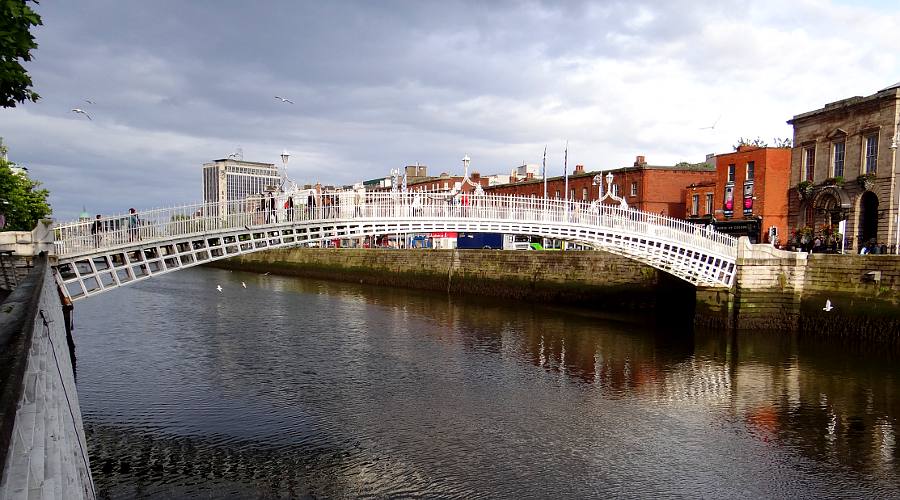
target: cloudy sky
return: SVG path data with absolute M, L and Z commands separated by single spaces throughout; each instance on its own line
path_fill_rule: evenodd
M 432 1 L 285 2 L 44 0 L 35 7 L 45 24 L 34 30 L 39 45 L 28 67 L 41 101 L 0 110 L 0 130 L 11 160 L 23 165 L 50 190 L 56 219 L 71 219 L 81 211 L 116 214 L 129 207 L 148 208 L 198 200 L 201 196 L 200 165 L 242 149 L 246 160 L 278 163 L 283 148 L 292 154 L 288 170 L 294 180 L 346 184 L 387 175 L 390 169 L 420 162 L 434 175 L 443 171 L 462 173 L 460 158 L 468 152 L 474 170 L 487 174 L 506 172 L 522 162 L 540 163 L 544 144 L 548 145 L 548 171 L 561 175 L 564 144 L 569 141 L 569 164 L 583 163 L 589 171 L 629 165 L 640 153 L 653 165 L 702 160 L 706 153 L 730 151 L 738 137 L 789 137 L 793 133 L 785 121 L 792 116 L 852 95 L 868 95 L 900 80 L 900 11 L 893 0 L 848 1 L 830 0 L 635 0 L 580 2 Z M 91 113 L 93 121 L 69 111 L 76 106 Z M 293 99 L 294 105 L 275 100 L 275 94 Z

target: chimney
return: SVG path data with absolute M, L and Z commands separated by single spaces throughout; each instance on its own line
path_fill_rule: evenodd
M 645 156 L 641 155 L 637 155 L 634 164 L 634 166 L 644 166 L 647 164 L 645 158 Z
M 574 174 L 580 174 L 584 173 L 584 166 L 580 164 L 579 164 L 575 166 Z
M 526 180 L 532 180 L 534 177 L 534 173 L 532 172 L 527 172 L 526 175 Z
M 472 172 L 471 177 L 472 180 L 475 181 L 481 178 L 480 173 L 476 172 Z

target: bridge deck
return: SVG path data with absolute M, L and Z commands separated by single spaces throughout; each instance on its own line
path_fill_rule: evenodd
M 698 285 L 728 287 L 732 284 L 738 245 L 734 238 L 683 221 L 649 213 L 605 205 L 521 197 L 480 195 L 466 197 L 410 193 L 370 193 L 358 200 L 353 192 L 331 195 L 326 203 L 294 204 L 293 209 L 262 207 L 246 201 L 223 204 L 201 204 L 140 212 L 135 219 L 129 214 L 54 226 L 56 251 L 59 259 L 58 271 L 69 297 L 76 299 L 151 276 L 247 252 L 294 245 L 311 245 L 333 239 L 403 233 L 458 232 L 493 232 L 541 236 L 576 242 L 635 259 Z

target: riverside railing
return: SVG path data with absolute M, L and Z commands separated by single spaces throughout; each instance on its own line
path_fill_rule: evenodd
M 345 191 L 305 196 L 252 197 L 236 202 L 191 204 L 108 216 L 54 225 L 54 232 L 57 255 L 63 257 L 103 252 L 112 249 L 162 241 L 199 234 L 241 229 L 254 230 L 275 229 L 301 223 L 308 224 L 338 220 L 421 220 L 435 222 L 447 222 L 465 220 L 520 222 L 524 224 L 588 229 L 599 228 L 671 242 L 734 258 L 737 251 L 737 240 L 733 237 L 684 221 L 660 215 L 609 205 L 532 197 L 490 195 L 406 192 L 361 193 Z

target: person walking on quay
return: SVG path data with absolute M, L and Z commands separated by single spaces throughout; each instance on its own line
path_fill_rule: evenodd
M 103 224 L 101 220 L 102 215 L 97 214 L 95 219 L 91 225 L 90 231 L 93 237 L 94 246 L 99 248 L 102 240 L 102 228 Z
M 133 242 L 140 240 L 139 228 L 141 222 L 139 216 L 134 208 L 130 208 L 127 222 L 128 224 L 129 241 Z

